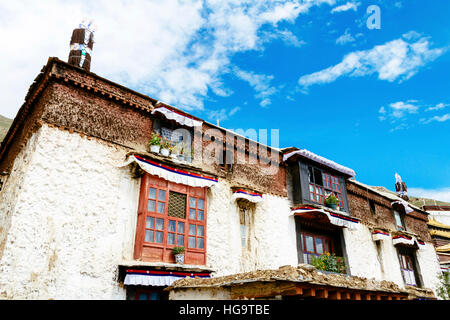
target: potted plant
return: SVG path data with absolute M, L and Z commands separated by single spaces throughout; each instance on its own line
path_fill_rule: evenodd
M 170 153 L 170 149 L 172 145 L 170 140 L 164 137 L 161 143 L 161 148 L 160 152 L 162 156 L 168 157 Z
M 185 161 L 185 157 L 184 153 L 185 147 L 184 143 L 180 143 L 179 145 L 179 149 L 178 160 L 183 161 Z
M 343 257 L 339 257 L 337 256 L 333 253 L 325 252 L 324 254 L 317 256 L 313 256 L 311 260 L 311 264 L 318 269 L 321 270 L 334 273 L 346 273 L 346 269 L 345 260 Z
M 339 201 L 339 199 L 333 194 L 335 193 L 330 193 L 325 199 L 325 203 L 327 207 L 329 207 L 333 209 L 336 209 L 337 204 Z
M 150 151 L 155 153 L 159 153 L 160 149 L 161 141 L 161 137 L 158 133 L 154 132 L 153 132 L 152 136 L 149 142 L 150 150 Z
M 176 263 L 183 264 L 184 262 L 184 256 L 185 248 L 182 246 L 176 246 L 172 248 L 172 254 L 174 255 Z

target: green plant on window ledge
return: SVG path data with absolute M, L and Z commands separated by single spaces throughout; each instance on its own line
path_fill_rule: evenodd
M 327 252 L 319 256 L 313 256 L 311 260 L 311 264 L 315 267 L 320 270 L 339 273 L 346 273 L 345 259 L 342 257 L 338 257 L 334 254 L 329 254 L 331 253 Z
M 173 255 L 182 254 L 185 252 L 185 248 L 182 246 L 180 246 L 176 247 L 178 246 L 172 248 L 172 253 Z
M 333 194 L 335 193 L 331 193 L 328 197 L 325 198 L 325 202 L 326 206 L 327 206 L 333 209 L 336 209 L 337 204 L 339 203 L 339 199 Z

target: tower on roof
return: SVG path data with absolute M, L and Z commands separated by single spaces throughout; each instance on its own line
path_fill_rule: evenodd
M 409 200 L 409 198 L 407 194 L 407 187 L 405 183 L 406 182 L 403 182 L 399 174 L 395 173 L 395 180 L 396 178 L 395 188 L 398 196 L 407 201 Z
M 84 69 L 87 71 L 90 71 L 91 59 L 94 42 L 94 37 L 95 27 L 92 20 L 84 20 L 79 24 L 78 28 L 74 29 L 72 35 L 70 43 L 70 52 L 68 60 L 68 63 Z

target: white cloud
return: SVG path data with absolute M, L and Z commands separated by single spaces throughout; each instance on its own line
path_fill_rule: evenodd
M 350 10 L 357 11 L 357 8 L 360 4 L 360 2 L 348 2 L 344 4 L 336 7 L 331 10 L 331 13 L 342 12 Z
M 233 70 L 235 75 L 240 79 L 248 82 L 251 87 L 256 91 L 255 97 L 261 100 L 260 105 L 263 107 L 270 105 L 272 101 L 268 98 L 277 92 L 277 89 L 270 84 L 274 77 L 271 75 L 258 74 L 251 72 L 238 69 L 236 66 Z
M 414 42 L 408 42 L 401 38 L 373 47 L 372 49 L 352 52 L 346 55 L 340 63 L 317 72 L 300 77 L 298 83 L 304 87 L 310 86 L 314 84 L 321 84 L 333 82 L 341 76 L 360 77 L 374 74 L 378 74 L 378 79 L 392 82 L 396 80 L 403 81 L 408 79 L 418 72 L 421 67 L 439 57 L 446 50 L 442 48 L 437 48 L 433 49 L 429 48 L 431 44 L 427 37 L 423 37 Z
M 355 39 L 351 34 L 349 31 L 348 27 L 344 32 L 345 33 L 336 39 L 336 44 L 338 44 L 342 45 L 350 42 L 354 42 L 355 40 Z
M 433 106 L 427 108 L 426 111 L 434 111 L 443 109 L 448 106 L 450 106 L 450 104 L 438 103 L 437 105 Z
M 0 85 L 3 89 L 0 113 L 12 118 L 22 103 L 28 88 L 49 56 L 55 56 L 67 61 L 71 33 L 84 17 L 94 18 L 98 28 L 96 32 L 91 71 L 170 104 L 189 110 L 203 108 L 203 101 L 212 93 L 222 96 L 232 94 L 231 90 L 221 87 L 221 77 L 229 65 L 233 55 L 238 52 L 261 49 L 265 39 L 261 38 L 262 27 L 266 25 L 265 31 L 275 29 L 280 22 L 293 22 L 301 14 L 305 14 L 313 6 L 324 4 L 334 4 L 335 0 L 302 1 L 298 0 L 265 2 L 240 0 L 226 1 L 213 0 L 163 1 L 146 1 L 136 0 L 120 1 L 102 0 L 92 1 L 82 0 L 74 2 L 60 0 L 24 1 L 1 1 L 0 6 L 0 36 L 5 44 L 0 52 L 0 59 L 6 63 L 0 64 L 0 71 L 3 76 L 0 80 Z M 286 41 L 299 45 L 290 33 L 285 33 Z
M 437 200 L 439 201 L 450 202 L 450 187 L 446 187 L 446 188 L 435 189 L 413 188 L 408 188 L 408 192 L 409 196 L 420 197 Z
M 391 115 L 396 118 L 402 118 L 407 113 L 416 113 L 419 108 L 417 105 L 414 105 L 410 103 L 406 103 L 401 101 L 393 103 L 392 102 L 389 106 L 391 109 Z
M 439 122 L 444 122 L 450 120 L 450 113 L 448 113 L 441 116 L 434 116 L 428 119 L 421 119 L 421 121 L 422 123 L 427 124 L 434 121 Z
M 239 106 L 235 107 L 230 110 L 223 108 L 219 110 L 214 110 L 208 111 L 207 117 L 216 125 L 216 121 L 223 121 L 227 120 L 237 112 L 241 109 L 240 108 Z

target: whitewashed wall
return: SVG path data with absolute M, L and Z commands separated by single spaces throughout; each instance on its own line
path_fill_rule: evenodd
M 346 251 L 352 275 L 368 278 L 373 278 L 379 281 L 384 280 L 393 282 L 404 288 L 404 283 L 400 268 L 397 250 L 393 244 L 392 239 L 389 237 L 385 240 L 380 241 L 381 248 L 379 258 L 378 255 L 376 245 L 372 238 L 370 230 L 363 224 L 359 230 L 352 230 L 344 229 L 344 236 L 346 247 Z M 437 275 L 439 271 L 439 265 L 437 262 L 436 253 L 431 243 L 425 243 L 425 246 L 421 246 L 416 252 L 416 256 L 423 282 L 423 286 L 431 289 L 435 291 L 437 286 Z
M 126 151 L 121 148 L 44 125 L 32 137 L 16 159 L 12 172 L 0 195 L 0 298 L 19 299 L 125 299 L 125 290 L 117 284 L 117 266 L 124 260 L 132 260 L 133 253 L 140 179 L 132 179 L 128 167 L 120 168 L 116 166 L 123 161 Z M 284 265 L 297 265 L 296 235 L 294 217 L 290 215 L 290 204 L 287 198 L 265 194 L 262 201 L 255 206 L 251 242 L 254 260 L 242 265 L 239 214 L 236 202 L 230 200 L 232 193 L 230 183 L 220 178 L 218 183 L 208 191 L 207 234 L 207 266 L 215 270 L 217 275 L 224 275 L 258 269 L 274 269 Z M 375 245 L 367 228 L 363 226 L 360 230 L 352 231 L 344 229 L 347 254 L 352 274 L 380 280 L 391 280 L 403 286 L 397 255 L 391 241 L 382 241 L 382 261 L 385 272 L 381 272 Z M 434 274 L 439 270 L 432 245 L 428 245 L 417 254 L 425 286 L 433 288 L 436 281 Z
M 224 275 L 246 271 L 249 271 L 249 265 L 253 265 L 252 270 L 277 268 L 287 264 L 297 265 L 297 260 L 294 217 L 289 217 L 290 212 L 288 199 L 282 197 L 264 194 L 261 202 L 256 204 L 252 221 L 250 242 L 253 252 L 254 261 L 245 263 L 246 267 L 242 264 L 241 255 L 242 255 L 240 231 L 239 210 L 236 202 L 231 200 L 232 192 L 230 185 L 226 180 L 219 179 L 218 185 L 212 186 L 208 194 L 207 247 L 207 265 L 215 270 L 217 275 Z
M 128 167 L 120 169 L 115 165 L 124 159 L 125 151 L 108 145 L 57 129 L 44 126 L 35 133 L 21 154 L 28 154 L 27 170 L 13 174 L 1 194 L 2 216 L 4 207 L 15 207 L 7 213 L 12 215 L 5 246 L 0 262 L 0 297 L 18 299 L 125 299 L 125 291 L 118 286 L 116 279 L 117 266 L 121 260 L 130 258 L 133 248 L 133 238 L 129 234 L 134 234 L 138 195 L 138 180 L 131 180 Z M 23 155 L 16 159 L 15 168 L 23 167 Z M 20 189 L 17 197 L 10 196 L 17 188 L 18 184 Z

